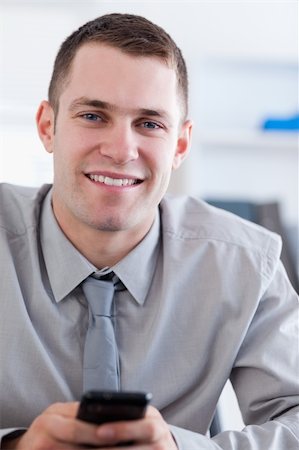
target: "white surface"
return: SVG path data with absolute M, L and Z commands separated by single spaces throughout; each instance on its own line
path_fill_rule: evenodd
M 245 426 L 241 415 L 237 400 L 230 381 L 228 381 L 225 386 L 222 392 L 218 406 L 218 409 L 221 426 L 222 431 L 231 430 L 236 430 L 241 431 Z

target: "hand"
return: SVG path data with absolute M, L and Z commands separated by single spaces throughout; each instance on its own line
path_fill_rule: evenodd
M 145 418 L 140 420 L 109 423 L 99 426 L 96 434 L 101 438 L 101 450 L 118 450 L 117 444 L 125 442 L 134 442 L 134 445 L 121 447 L 125 450 L 178 450 L 174 440 L 171 434 L 168 426 L 159 412 L 156 408 L 149 405 Z
M 21 450 L 72 450 L 84 448 L 83 443 L 99 446 L 100 440 L 97 435 L 97 426 L 76 419 L 79 403 L 74 401 L 71 403 L 57 403 L 52 405 L 48 408 L 39 416 L 35 419 L 27 431 L 21 437 L 10 440 L 4 440 L 2 448 L 6 450 L 10 449 Z
M 84 449 L 86 444 L 92 445 L 101 449 L 114 450 L 118 444 L 116 443 L 134 441 L 134 445 L 126 448 L 133 450 L 177 450 L 177 447 L 166 423 L 158 411 L 154 408 L 150 406 L 144 419 L 134 421 L 116 422 L 98 426 L 81 421 L 76 418 L 79 402 L 72 403 L 61 403 L 53 404 L 48 408 L 39 416 L 35 420 L 26 432 L 20 437 L 7 442 L 3 448 L 5 449 L 26 450 L 67 450 Z

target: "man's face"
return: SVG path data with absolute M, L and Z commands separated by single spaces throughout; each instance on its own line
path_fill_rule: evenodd
M 54 153 L 54 179 L 53 204 L 56 217 L 64 230 L 71 226 L 85 226 L 104 231 L 121 231 L 128 230 L 146 234 L 153 220 L 156 208 L 167 188 L 172 170 L 179 166 L 187 151 L 190 137 L 191 126 L 190 122 L 181 123 L 181 111 L 175 71 L 156 58 L 130 56 L 115 48 L 99 44 L 88 44 L 81 47 L 76 54 L 67 83 L 61 94 L 54 133 L 54 113 L 47 102 L 42 103 L 37 118 L 40 135 L 47 150 Z

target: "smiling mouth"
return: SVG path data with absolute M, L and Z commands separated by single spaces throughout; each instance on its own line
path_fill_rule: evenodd
M 139 184 L 143 181 L 139 179 L 118 178 L 113 178 L 106 176 L 89 174 L 86 176 L 91 180 L 95 182 L 104 184 L 110 186 L 119 186 L 117 187 L 126 186 L 131 186 Z

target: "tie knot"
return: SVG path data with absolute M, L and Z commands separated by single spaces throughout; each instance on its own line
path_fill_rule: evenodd
M 112 303 L 113 299 L 114 291 L 114 285 L 112 281 L 104 281 L 90 276 L 84 281 L 82 285 L 83 291 L 88 302 L 92 313 L 95 316 L 111 316 Z
M 115 292 L 116 291 L 121 291 L 126 290 L 126 288 L 122 282 L 116 274 L 110 269 L 111 270 L 107 273 L 106 271 L 106 273 L 100 270 L 92 274 L 91 277 L 96 279 L 99 280 L 105 281 L 109 281 L 113 282 Z

